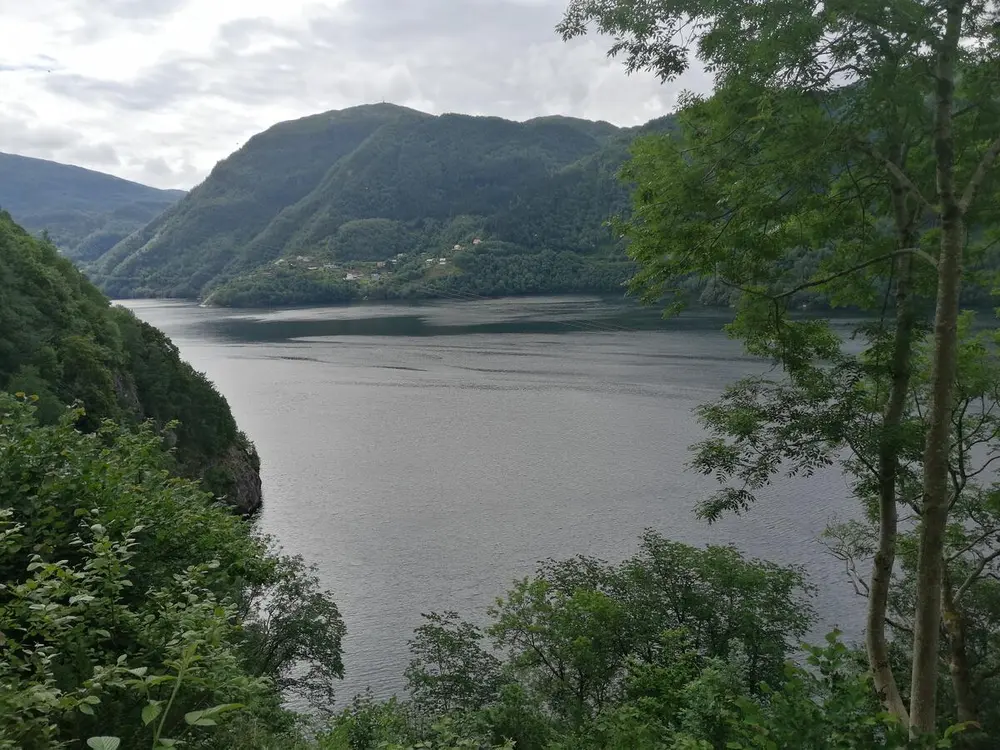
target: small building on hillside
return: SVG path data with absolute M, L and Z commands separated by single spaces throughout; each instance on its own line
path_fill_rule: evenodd
M 376 262 L 376 267 L 379 268 L 385 268 L 386 266 L 386 262 L 384 261 L 380 261 Z
M 344 277 L 344 281 L 355 281 L 359 279 L 359 275 L 352 272 L 348 272 Z
M 475 238 L 473 241 L 473 245 L 477 245 L 481 244 L 481 239 L 479 238 Z
M 458 251 L 462 250 L 462 245 L 458 244 L 455 244 L 453 248 L 454 251 Z

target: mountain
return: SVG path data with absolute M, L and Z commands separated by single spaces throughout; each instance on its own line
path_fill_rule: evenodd
M 87 432 L 97 430 L 105 418 L 127 426 L 150 420 L 163 430 L 176 420 L 180 424 L 170 428 L 169 439 L 173 446 L 174 469 L 183 476 L 201 480 L 206 488 L 245 512 L 255 510 L 261 503 L 259 461 L 253 446 L 238 429 L 226 402 L 209 381 L 180 359 L 176 347 L 158 330 L 142 322 L 122 307 L 115 307 L 51 244 L 36 238 L 15 223 L 8 212 L 0 212 L 0 390 L 33 395 L 40 420 L 56 421 L 69 404 L 78 403 L 86 410 L 77 425 Z
M 82 262 L 94 260 L 134 231 L 144 226 L 160 213 L 185 195 L 184 191 L 157 189 L 98 172 L 45 160 L 4 153 L 0 153 L 0 208 L 9 212 L 24 227 L 35 233 L 47 231 L 52 240 L 67 256 Z
M 631 270 L 605 221 L 627 204 L 627 189 L 615 178 L 631 140 L 640 130 L 564 117 L 545 117 L 524 122 L 451 114 L 435 116 L 383 103 L 324 113 L 276 125 L 250 139 L 242 148 L 218 164 L 203 183 L 137 233 L 122 241 L 87 268 L 91 276 L 109 295 L 195 297 L 233 305 L 334 302 L 362 296 L 383 297 L 435 294 L 502 294 L 547 291 L 615 290 Z M 645 126 L 658 131 L 671 125 L 667 119 Z

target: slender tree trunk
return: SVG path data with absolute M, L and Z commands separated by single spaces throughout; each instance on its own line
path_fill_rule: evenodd
M 907 709 L 901 697 L 890 663 L 886 627 L 888 600 L 895 560 L 898 523 L 896 490 L 900 441 L 900 427 L 906 403 L 910 380 L 912 343 L 915 320 L 909 289 L 913 258 L 909 254 L 897 259 L 895 310 L 895 331 L 890 368 L 891 385 L 882 423 L 878 457 L 878 545 L 875 553 L 869 588 L 866 628 L 866 649 L 876 689 L 885 708 L 907 725 L 909 721 Z M 910 247 L 914 241 L 911 221 L 900 227 L 902 247 Z M 895 189 L 893 198 L 897 206 L 902 200 L 901 191 Z M 897 210 L 897 224 L 900 217 L 905 217 L 905 209 Z
M 977 722 L 978 707 L 972 684 L 971 672 L 967 654 L 966 631 L 963 613 L 955 601 L 953 589 L 945 567 L 942 583 L 942 617 L 947 634 L 950 674 L 956 701 L 957 717 L 959 722 Z
M 965 2 L 952 0 L 947 6 L 945 32 L 938 52 L 934 143 L 938 193 L 942 225 L 941 246 L 938 262 L 938 282 L 930 401 L 923 464 L 924 478 L 917 572 L 917 591 L 914 625 L 910 712 L 911 730 L 916 736 L 935 731 L 944 534 L 949 512 L 948 474 L 951 432 L 951 416 L 957 355 L 957 328 L 964 228 L 963 213 L 955 191 L 953 118 L 955 67 Z

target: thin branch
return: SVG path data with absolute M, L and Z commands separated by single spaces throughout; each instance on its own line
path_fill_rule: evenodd
M 995 461 L 1000 460 L 1000 454 L 993 456 L 986 461 L 980 468 L 969 474 L 969 478 L 974 478 L 981 474 L 995 462 Z
M 989 146 L 976 168 L 966 187 L 959 205 L 962 212 L 966 212 L 974 199 L 978 188 L 984 180 L 993 163 L 1000 154 L 1000 136 Z
M 973 571 L 968 576 L 955 594 L 955 601 L 958 602 L 962 596 L 975 581 L 983 572 L 988 564 L 994 560 L 1000 557 L 1000 548 L 989 555 L 982 558 Z
M 849 268 L 819 279 L 804 283 L 784 292 L 774 295 L 769 295 L 759 291 L 743 287 L 727 280 L 721 276 L 717 276 L 718 280 L 724 285 L 738 290 L 748 294 L 760 296 L 776 301 L 793 295 L 806 289 L 823 285 L 883 261 L 892 259 L 900 255 L 909 254 L 922 258 L 936 268 L 938 264 L 933 258 L 920 248 L 905 248 L 870 259 Z
M 911 627 L 907 626 L 900 622 L 892 620 L 890 617 L 886 616 L 885 621 L 888 625 L 894 629 L 902 631 L 906 633 L 912 634 L 913 630 Z
M 964 547 L 958 550 L 947 558 L 947 562 L 952 562 L 962 555 L 971 550 L 979 544 L 995 534 L 1000 533 L 1000 528 L 992 528 L 982 534 L 969 543 Z

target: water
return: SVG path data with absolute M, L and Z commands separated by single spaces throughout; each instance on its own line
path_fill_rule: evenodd
M 689 445 L 703 436 L 691 411 L 740 377 L 766 369 L 721 332 L 721 313 L 692 312 L 672 321 L 618 303 L 582 298 L 530 299 L 241 312 L 201 308 L 187 303 L 148 301 L 127 303 L 140 317 L 164 330 L 180 348 L 181 354 L 216 383 L 261 454 L 265 505 L 258 523 L 288 550 L 316 564 L 347 622 L 345 699 L 369 686 L 380 696 L 400 690 L 408 655 L 406 642 L 424 611 L 452 609 L 478 620 L 511 580 L 531 573 L 537 560 L 584 553 L 615 561 L 631 554 L 646 526 L 687 543 L 732 542 L 751 555 L 805 566 L 819 590 L 816 639 L 836 625 L 856 638 L 863 618 L 863 604 L 817 538 L 825 525 L 854 514 L 843 477 L 833 470 L 806 480 L 779 479 L 750 514 L 708 526 L 694 518 L 693 505 L 714 487 L 713 481 L 685 470 Z

